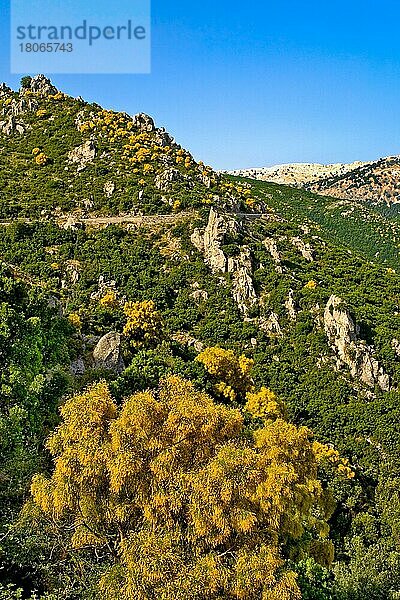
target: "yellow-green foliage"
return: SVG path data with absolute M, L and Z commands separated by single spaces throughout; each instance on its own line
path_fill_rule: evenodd
M 313 445 L 314 452 L 317 458 L 318 463 L 323 467 L 337 471 L 337 473 L 346 478 L 351 479 L 356 475 L 349 465 L 348 459 L 341 457 L 337 450 L 330 446 L 321 443 L 316 440 Z
M 144 301 L 142 302 L 127 302 L 124 306 L 124 312 L 127 317 L 127 321 L 123 331 L 124 335 L 129 338 L 131 345 L 135 347 L 146 346 L 151 345 L 160 340 L 161 335 L 162 319 L 161 315 L 157 310 L 154 301 Z
M 79 329 L 82 327 L 82 322 L 79 314 L 75 313 L 71 313 L 68 317 L 69 322 L 76 328 Z
M 117 295 L 115 291 L 111 289 L 112 290 L 108 290 L 105 294 L 99 301 L 100 306 L 103 308 L 111 310 L 117 310 L 120 306 Z
M 246 398 L 247 402 L 245 408 L 253 417 L 265 421 L 285 416 L 285 409 L 284 405 L 271 390 L 264 387 L 262 387 L 260 391 L 255 393 L 247 393 Z
M 34 159 L 36 164 L 40 166 L 43 166 L 49 163 L 49 157 L 43 152 L 39 151 L 39 153 L 36 153 Z
M 295 575 L 287 565 L 281 548 L 287 545 L 305 553 L 318 551 L 324 557 L 333 555 L 331 544 L 325 538 L 327 531 L 324 491 L 317 477 L 317 462 L 310 430 L 290 424 L 282 419 L 271 420 L 251 436 L 245 434 L 241 411 L 217 404 L 207 394 L 195 390 L 192 384 L 174 375 L 162 380 L 157 392 L 136 393 L 117 408 L 105 383 L 101 382 L 68 400 L 61 411 L 62 423 L 46 444 L 54 459 L 54 472 L 50 479 L 36 475 L 31 488 L 35 504 L 48 517 L 51 529 L 70 537 L 69 544 L 78 549 L 101 547 L 109 557 L 111 566 L 98 583 L 104 600 L 197 600 L 231 598 L 239 600 L 296 600 L 301 598 Z
M 228 399 L 233 401 L 239 396 L 243 396 L 248 392 L 252 390 L 251 370 L 253 366 L 253 361 L 244 356 L 237 357 L 232 350 L 228 350 L 218 347 L 209 347 L 203 351 L 197 356 L 196 360 L 202 363 L 208 372 L 216 381 L 215 387 L 216 391 Z

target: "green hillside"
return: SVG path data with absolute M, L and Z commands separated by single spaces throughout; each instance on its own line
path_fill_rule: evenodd
M 324 511 L 313 507 L 314 530 L 304 516 L 304 529 L 297 537 L 283 525 L 277 536 L 284 573 L 296 573 L 302 598 L 313 600 L 397 599 L 400 593 L 399 496 L 400 281 L 396 216 L 366 205 L 341 201 L 274 184 L 222 176 L 198 162 L 144 115 L 134 118 L 71 98 L 53 89 L 47 79 L 24 80 L 22 92 L 0 91 L 0 133 L 0 255 L 2 262 L 0 334 L 2 377 L 0 419 L 4 459 L 0 468 L 2 515 L 0 526 L 0 598 L 29 597 L 34 591 L 47 600 L 103 597 L 96 583 L 113 571 L 111 589 L 117 590 L 124 580 L 113 530 L 107 544 L 74 546 L 69 531 L 74 528 L 73 509 L 59 528 L 57 517 L 39 516 L 30 503 L 30 483 L 34 473 L 52 474 L 53 463 L 43 443 L 60 419 L 58 410 L 73 393 L 84 394 L 90 385 L 105 381 L 118 408 L 134 393 L 157 388 L 165 377 L 178 376 L 190 381 L 218 404 L 242 411 L 247 429 L 241 444 L 245 444 L 263 418 L 252 421 L 247 409 L 250 393 L 268 387 L 285 406 L 289 422 L 312 429 L 315 441 L 336 447 L 356 476 L 341 478 L 329 463 L 318 469 L 322 487 L 330 492 L 325 507 L 336 556 L 332 564 L 326 532 L 318 529 Z M 212 347 L 232 351 L 242 366 L 209 367 L 198 356 Z M 197 599 L 259 598 L 261 592 L 229 594 L 222 585 L 206 595 L 200 587 L 185 596 Z M 292 590 L 285 595 L 280 588 L 264 598 L 299 598 Z M 221 543 L 214 552 L 231 552 Z

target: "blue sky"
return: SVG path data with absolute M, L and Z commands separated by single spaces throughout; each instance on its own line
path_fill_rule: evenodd
M 159 125 L 165 126 L 192 154 L 217 168 L 237 168 L 289 162 L 343 162 L 374 159 L 380 156 L 400 154 L 400 4 L 398 0 L 279 1 L 269 0 L 238 3 L 218 0 L 152 0 L 153 61 L 151 75 L 53 75 L 52 80 L 63 91 L 112 108 L 134 113 L 141 111 L 151 114 Z M 1 15 L 0 34 L 0 79 L 17 88 L 20 76 L 10 75 L 9 60 L 8 2 L 0 0 Z M 104 0 L 82 2 L 82 18 L 94 19 Z

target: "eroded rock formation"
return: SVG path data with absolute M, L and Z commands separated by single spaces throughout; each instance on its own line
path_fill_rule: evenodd
M 367 386 L 372 388 L 377 385 L 384 391 L 389 390 L 390 386 L 389 377 L 384 371 L 374 356 L 375 352 L 374 348 L 370 346 L 363 340 L 358 339 L 359 330 L 351 317 L 349 312 L 345 307 L 342 299 L 332 294 L 327 304 L 324 313 L 324 328 L 330 344 L 338 358 L 338 367 L 345 365 L 348 367 L 353 378 L 357 379 Z

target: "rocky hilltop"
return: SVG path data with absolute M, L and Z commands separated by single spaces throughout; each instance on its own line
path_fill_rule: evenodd
M 339 163 L 330 165 L 302 163 L 287 164 L 264 168 L 239 170 L 228 172 L 232 175 L 253 178 L 274 183 L 288 185 L 325 195 L 347 200 L 366 201 L 376 204 L 382 204 L 391 205 L 400 201 L 400 156 L 393 156 L 370 162 L 356 162 L 348 164 Z

